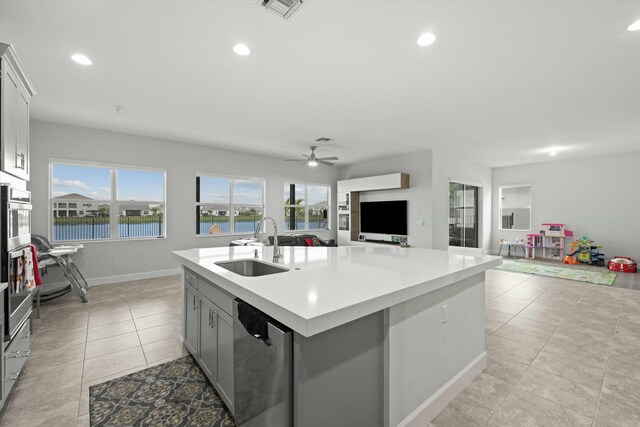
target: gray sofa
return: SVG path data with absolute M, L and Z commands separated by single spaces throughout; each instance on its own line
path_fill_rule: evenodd
M 278 242 L 279 246 L 309 246 L 307 242 L 308 238 L 312 240 L 315 238 L 318 242 L 319 246 L 330 247 L 335 247 L 336 243 L 335 239 L 322 239 L 318 237 L 314 234 L 297 234 L 293 235 L 278 235 Z M 273 236 L 269 236 L 269 242 L 273 245 Z

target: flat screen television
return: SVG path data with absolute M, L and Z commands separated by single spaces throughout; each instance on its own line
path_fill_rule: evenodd
M 394 201 L 386 201 L 364 202 L 360 202 L 360 229 L 361 233 L 370 233 L 406 236 L 408 234 L 407 227 L 407 200 L 396 200 Z

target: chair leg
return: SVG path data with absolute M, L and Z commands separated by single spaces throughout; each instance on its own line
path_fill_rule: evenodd
M 72 271 L 69 269 L 68 264 L 65 259 L 59 258 L 55 258 L 62 271 L 65 276 L 81 299 L 83 303 L 87 303 L 86 291 L 78 281 L 76 277 L 74 276 Z

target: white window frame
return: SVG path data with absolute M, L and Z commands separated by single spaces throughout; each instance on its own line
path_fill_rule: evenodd
M 194 207 L 197 208 L 200 204 L 205 206 L 213 204 L 218 205 L 223 205 L 228 208 L 229 216 L 229 224 L 230 232 L 217 234 L 200 234 L 196 233 L 195 237 L 200 238 L 219 237 L 243 235 L 250 234 L 246 232 L 235 232 L 235 207 L 239 206 L 246 207 L 257 207 L 262 208 L 262 217 L 267 217 L 266 206 L 266 178 L 263 177 L 230 175 L 220 174 L 205 172 L 196 172 L 195 178 L 202 177 L 225 179 L 229 179 L 229 200 L 227 204 L 221 203 L 211 203 L 195 201 Z M 262 204 L 233 204 L 234 188 L 234 181 L 249 181 L 260 182 L 262 185 Z M 195 197 L 196 201 L 198 197 L 196 193 Z
M 498 222 L 497 226 L 499 231 L 517 231 L 515 232 L 531 231 L 533 227 L 532 221 L 533 199 L 533 185 L 530 183 L 523 183 L 519 184 L 498 185 Z M 530 193 L 529 220 L 529 229 L 517 229 L 513 228 L 509 229 L 502 228 L 502 190 L 512 188 L 519 188 L 521 187 L 529 187 Z
M 286 213 L 284 216 L 283 229 L 285 234 L 294 234 L 301 231 L 330 231 L 332 226 L 331 221 L 331 185 L 324 183 L 315 183 L 292 180 L 285 180 L 283 190 L 291 184 L 297 185 L 303 185 L 305 189 L 304 194 L 304 205 L 302 206 L 289 204 L 285 204 L 283 199 L 283 210 L 292 207 L 297 208 L 304 207 L 304 229 L 286 230 L 287 226 Z M 309 217 L 308 194 L 308 186 L 327 187 L 327 229 L 317 228 L 309 228 Z
M 160 168 L 132 165 L 89 161 L 51 158 L 49 159 L 48 214 L 48 234 L 50 242 L 59 243 L 92 243 L 120 241 L 132 241 L 166 239 L 167 235 L 167 170 L 164 168 Z M 109 209 L 110 237 L 106 239 L 60 240 L 54 240 L 53 225 L 53 212 L 54 208 L 53 195 L 53 184 L 52 180 L 53 168 L 54 164 L 59 164 L 71 166 L 106 168 L 110 169 L 110 200 L 95 200 L 98 204 L 103 203 L 109 203 Z M 125 170 L 158 172 L 163 173 L 163 196 L 164 200 L 163 223 L 163 236 L 124 238 L 118 237 L 118 212 L 117 185 L 117 170 Z M 153 201 L 136 200 L 136 202 L 145 203 L 157 202 Z

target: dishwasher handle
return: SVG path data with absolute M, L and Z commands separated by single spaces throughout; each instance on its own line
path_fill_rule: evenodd
M 237 318 L 242 327 L 247 331 L 247 333 L 255 338 L 261 340 L 269 348 L 273 343 L 269 336 L 269 329 L 271 327 L 281 331 L 284 329 L 280 328 L 276 321 L 249 304 L 241 300 L 237 299 L 235 300 L 237 311 Z

